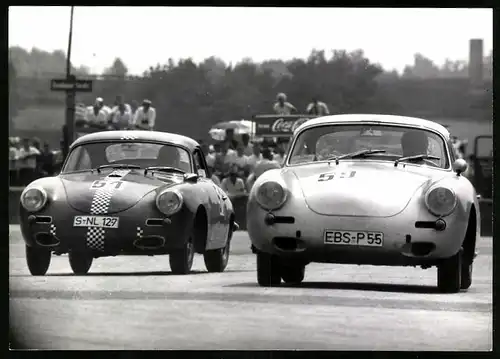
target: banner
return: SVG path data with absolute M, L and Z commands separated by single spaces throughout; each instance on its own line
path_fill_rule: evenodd
M 291 137 L 297 128 L 308 120 L 316 116 L 300 115 L 254 115 L 255 127 L 255 135 L 263 137 Z

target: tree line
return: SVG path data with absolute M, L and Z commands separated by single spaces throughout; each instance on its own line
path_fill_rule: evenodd
M 244 118 L 249 120 L 253 114 L 270 113 L 277 93 L 284 92 L 299 111 L 304 111 L 313 96 L 317 96 L 328 105 L 332 113 L 361 112 L 391 113 L 404 115 L 488 117 L 491 110 L 491 91 L 482 91 L 478 94 L 469 91 L 467 78 L 458 76 L 442 79 L 437 78 L 422 80 L 415 76 L 404 76 L 384 70 L 381 66 L 370 61 L 361 50 L 353 51 L 334 50 L 329 52 L 313 50 L 307 59 L 294 59 L 289 61 L 271 60 L 259 63 L 246 59 L 234 65 L 228 64 L 216 57 L 210 57 L 198 65 L 189 58 L 176 61 L 168 59 L 165 64 L 152 65 L 141 77 L 130 78 L 125 62 L 117 58 L 100 78 L 95 80 L 93 94 L 78 93 L 77 100 L 90 105 L 98 95 L 110 104 L 119 93 L 128 101 L 149 98 L 158 112 L 157 126 L 160 130 L 178 132 L 195 137 L 203 137 L 212 125 L 218 122 Z M 47 104 L 64 104 L 64 97 L 59 93 L 50 92 L 48 78 L 55 77 L 52 72 L 64 74 L 65 58 L 62 52 L 52 52 L 53 62 L 50 66 L 41 60 L 50 58 L 50 54 L 39 50 L 30 52 L 39 61 L 27 60 L 20 61 L 15 56 L 26 56 L 27 51 L 16 48 L 14 52 L 9 49 L 9 96 L 11 115 L 15 118 L 15 110 L 28 106 Z M 81 67 L 72 69 L 78 77 L 89 77 L 88 69 Z

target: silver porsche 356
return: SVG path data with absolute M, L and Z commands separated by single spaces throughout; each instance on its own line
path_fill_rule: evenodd
M 203 254 L 207 270 L 211 272 L 223 272 L 228 262 L 230 241 L 233 232 L 237 227 L 231 202 L 222 190 L 210 180 L 204 156 L 197 142 L 187 137 L 173 134 L 151 131 L 106 131 L 85 135 L 77 139 L 72 145 L 61 172 L 58 176 L 38 179 L 27 186 L 21 194 L 20 203 L 20 226 L 26 246 L 26 258 L 30 272 L 34 275 L 44 275 L 49 268 L 52 251 L 57 254 L 68 253 L 70 266 L 75 274 L 86 274 L 89 270 L 94 258 L 119 255 L 157 255 L 168 254 L 171 269 L 174 274 L 186 274 L 190 272 L 195 252 Z
M 455 158 L 448 131 L 439 124 L 423 119 L 384 115 L 334 115 L 310 120 L 295 130 L 283 168 L 268 171 L 258 178 L 250 193 L 247 209 L 247 227 L 257 259 L 257 281 L 262 286 L 278 286 L 282 280 L 287 283 L 300 283 L 304 278 L 305 266 L 312 262 L 369 265 L 437 267 L 437 285 L 440 291 L 453 293 L 470 287 L 476 242 L 480 237 L 480 211 L 475 189 L 462 174 L 468 166 L 464 160 Z

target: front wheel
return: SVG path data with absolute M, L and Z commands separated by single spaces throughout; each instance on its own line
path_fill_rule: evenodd
M 462 270 L 462 249 L 458 253 L 451 257 L 446 259 L 440 264 L 438 265 L 437 276 L 437 285 L 440 292 L 445 293 L 455 293 L 459 292 L 461 288 Z
M 472 260 L 469 264 L 465 263 L 462 263 L 461 272 L 461 289 L 467 289 L 471 286 L 472 282 L 473 262 Z
M 264 253 L 259 252 L 257 255 L 257 281 L 260 286 L 269 287 L 280 286 L 281 280 L 279 258 L 275 256 Z
M 79 275 L 83 275 L 87 274 L 90 269 L 93 262 L 93 257 L 89 253 L 81 252 L 76 252 L 70 251 L 68 255 L 70 265 L 74 274 Z
M 194 255 L 194 248 L 192 236 L 191 236 L 186 243 L 182 249 L 173 251 L 169 256 L 169 261 L 171 270 L 173 274 L 177 274 L 182 275 L 190 273 L 193 263 Z
M 41 276 L 45 275 L 50 265 L 51 259 L 51 251 L 45 249 L 32 247 L 26 245 L 25 247 L 26 259 L 29 271 L 34 276 Z
M 227 266 L 229 258 L 230 251 L 231 231 L 230 227 L 228 237 L 226 245 L 222 248 L 213 250 L 209 250 L 204 253 L 204 261 L 208 272 L 223 272 Z

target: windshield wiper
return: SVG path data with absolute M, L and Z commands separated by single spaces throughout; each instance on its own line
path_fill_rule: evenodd
M 171 172 L 175 172 L 183 174 L 187 173 L 186 172 L 180 169 L 174 167 L 162 166 L 153 166 L 145 168 L 144 173 L 144 175 L 146 175 L 148 171 L 158 171 Z
M 395 160 L 394 165 L 396 168 L 398 164 L 398 163 L 404 161 L 420 161 L 425 159 L 429 159 L 440 160 L 440 158 L 435 156 L 424 154 L 420 154 L 416 155 L 403 157 L 400 158 Z
M 377 149 L 364 149 L 366 150 L 362 150 L 342 155 L 338 156 L 334 156 L 330 158 L 328 158 L 328 163 L 330 163 L 330 161 L 335 160 L 335 161 L 338 166 L 340 158 L 341 159 L 350 158 L 361 158 L 369 155 L 381 153 L 385 153 L 386 151 L 387 150 Z
M 96 169 L 99 174 L 101 171 L 101 169 L 110 168 L 114 168 L 133 169 L 140 169 L 141 167 L 137 165 L 127 164 L 110 164 L 106 165 L 102 165 L 97 167 Z

